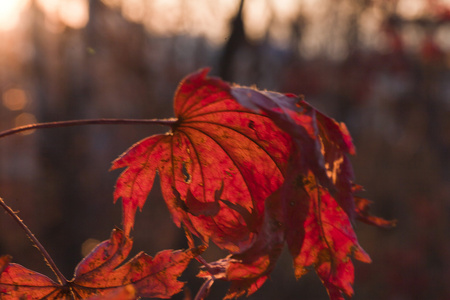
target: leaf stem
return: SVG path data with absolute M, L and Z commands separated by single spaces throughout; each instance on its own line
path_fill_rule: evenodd
M 146 124 L 150 124 L 170 126 L 174 126 L 179 119 L 174 118 L 164 119 L 103 119 L 90 119 L 74 120 L 51 122 L 39 123 L 26 125 L 14 128 L 0 132 L 0 138 L 19 133 L 24 131 L 37 129 L 50 128 L 68 127 L 73 126 L 94 125 L 117 124 L 127 125 Z
M 214 271 L 206 261 L 201 255 L 199 255 L 195 257 L 196 260 L 204 266 L 207 271 L 211 274 L 211 278 L 214 280 L 215 280 L 214 273 L 215 273 Z
M 15 212 L 6 204 L 2 198 L 0 198 L 0 204 L 5 210 L 19 225 L 26 233 L 33 243 L 39 250 L 43 256 L 45 261 L 56 276 L 58 280 L 61 285 L 66 285 L 68 281 L 60 271 L 49 254 L 43 246 L 30 230 L 18 216 L 16 212 Z
M 211 287 L 214 282 L 214 280 L 213 278 L 209 278 L 204 282 L 194 299 L 195 300 L 204 300 L 208 296 Z

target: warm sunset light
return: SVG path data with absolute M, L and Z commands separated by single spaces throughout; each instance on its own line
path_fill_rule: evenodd
M 87 23 L 89 18 L 88 5 L 88 0 L 38 0 L 38 3 L 43 9 L 46 12 L 48 17 L 54 21 L 58 21 L 70 27 L 75 28 L 80 28 L 84 27 Z
M 28 102 L 27 96 L 25 92 L 26 91 L 24 91 L 20 89 L 15 88 L 7 90 L 3 94 L 3 105 L 10 110 L 15 111 L 24 109 Z
M 89 9 L 87 0 L 36 0 L 37 4 L 42 8 L 48 18 L 53 22 L 58 22 L 73 28 L 82 28 L 87 24 L 89 17 L 88 9 Z M 0 1 L 0 31 L 8 31 L 14 29 L 19 24 L 22 12 L 25 10 L 30 3 L 30 0 L 7 0 L 3 1 Z
M 27 0 L 7 0 L 3 1 L 0 1 L 0 30 L 5 31 L 13 29 L 18 23 L 20 18 L 20 14 L 29 1 Z
M 331 299 L 403 299 L 450 300 L 450 115 L 450 0 L 0 0 L 0 213 L 0 299 L 161 299 Z

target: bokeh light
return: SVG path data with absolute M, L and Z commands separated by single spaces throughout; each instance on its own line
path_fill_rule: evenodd
M 8 0 L 6 1 L 0 1 L 0 31 L 6 31 L 14 29 L 18 24 L 20 20 L 20 15 L 23 10 L 28 4 L 29 0 Z
M 14 127 L 18 127 L 32 124 L 37 123 L 37 120 L 34 114 L 25 112 L 20 114 L 14 119 Z M 21 132 L 20 134 L 24 135 L 28 135 L 34 133 L 35 131 L 35 129 L 31 129 L 33 130 L 29 130 Z
M 28 98 L 26 93 L 24 90 L 16 88 L 11 88 L 13 89 L 9 89 L 3 93 L 3 105 L 7 108 L 12 111 L 23 110 L 26 106 L 28 103 Z

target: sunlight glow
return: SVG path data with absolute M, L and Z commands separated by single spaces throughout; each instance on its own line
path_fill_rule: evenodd
M 0 0 L 0 30 L 7 31 L 13 29 L 18 25 L 21 13 L 26 6 L 30 2 L 27 0 Z
M 426 1 L 420 0 L 400 0 L 397 5 L 399 5 L 397 7 L 399 14 L 406 18 L 411 19 L 419 17 L 422 14 L 427 11 L 425 10 L 427 3 L 424 2 Z
M 49 18 L 50 23 L 55 23 L 60 22 L 70 27 L 77 29 L 84 27 L 87 23 L 89 19 L 89 5 L 88 0 L 37 0 L 37 2 L 41 8 L 46 14 L 46 17 Z
M 141 0 L 130 0 L 123 2 L 122 9 L 122 13 L 126 19 L 127 19 L 133 22 L 142 22 L 146 14 L 146 8 L 145 3 Z
M 322 52 L 341 59 L 347 55 L 346 45 L 344 41 L 339 41 L 335 38 L 348 29 L 340 20 L 347 19 L 347 15 L 356 12 L 354 2 L 349 0 L 333 3 L 329 0 L 245 0 L 243 15 L 246 33 L 250 39 L 256 41 L 268 38 L 270 42 L 282 48 L 288 46 L 293 40 L 295 21 L 299 15 L 298 28 L 304 23 L 308 25 L 301 28 L 301 41 L 299 46 L 303 56 L 310 57 Z M 105 4 L 120 12 L 128 21 L 143 24 L 151 34 L 165 36 L 175 35 L 204 37 L 212 44 L 221 45 L 227 41 L 230 33 L 230 21 L 235 15 L 241 0 L 100 0 Z M 46 30 L 55 33 L 62 33 L 67 26 L 76 29 L 84 28 L 89 20 L 89 0 L 4 0 L 0 0 L 0 32 L 10 32 L 20 24 L 31 24 L 25 14 L 30 11 L 32 1 L 44 12 Z M 366 47 L 382 50 L 385 45 L 380 29 L 384 16 L 381 4 L 373 6 L 361 11 L 363 17 L 359 17 L 358 36 Z M 433 14 L 438 6 L 444 9 L 450 7 L 450 0 L 433 0 L 435 6 L 431 6 L 428 0 L 398 0 L 393 10 L 402 18 L 413 19 Z M 449 45 L 448 39 L 449 31 L 447 27 L 436 33 L 437 41 L 448 49 Z M 405 31 L 406 43 L 415 42 L 417 38 L 409 34 L 407 27 Z
M 316 53 L 328 48 L 329 55 L 340 57 L 346 56 L 346 46 L 344 42 L 329 42 L 335 40 L 325 28 L 336 26 L 336 30 L 341 31 L 346 30 L 345 24 L 332 24 L 337 20 L 342 19 L 342 15 L 354 12 L 354 4 L 350 1 L 340 1 L 334 5 L 330 5 L 330 0 L 246 0 L 243 13 L 245 29 L 249 39 L 258 40 L 268 38 L 280 47 L 286 46 L 291 40 L 293 21 L 300 15 L 304 16 L 304 21 L 308 23 L 307 29 L 302 32 L 302 47 L 305 53 Z M 202 36 L 207 38 L 214 44 L 221 44 L 225 42 L 230 32 L 230 21 L 234 16 L 239 5 L 240 0 L 186 0 L 102 0 L 105 4 L 120 10 L 125 18 L 130 21 L 144 24 L 147 30 L 157 35 L 181 35 Z M 361 34 L 368 44 L 376 45 L 380 44 L 380 39 L 373 38 L 373 34 L 378 32 L 381 20 L 377 11 L 373 9 L 365 13 L 369 20 L 361 25 L 362 30 Z M 425 13 L 424 9 L 426 0 L 399 0 L 396 9 L 400 15 L 408 18 Z M 444 5 L 449 4 L 450 0 L 436 0 Z
M 89 8 L 87 0 L 66 0 L 61 2 L 59 12 L 60 17 L 63 23 L 70 27 L 78 29 L 83 27 L 87 24 L 89 17 Z
M 3 93 L 3 105 L 7 108 L 12 111 L 23 110 L 27 104 L 28 102 L 27 96 L 24 90 L 15 88 L 13 88 L 8 90 Z
M 267 28 L 268 27 L 272 17 L 270 8 L 268 6 L 266 1 L 256 0 L 249 0 L 251 1 L 246 1 L 243 13 L 245 29 L 250 38 L 257 40 L 263 38 Z

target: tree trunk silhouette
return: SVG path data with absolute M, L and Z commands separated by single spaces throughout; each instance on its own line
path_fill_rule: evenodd
M 231 32 L 228 40 L 223 49 L 223 51 L 219 61 L 219 74 L 224 80 L 229 81 L 233 81 L 233 64 L 238 52 L 243 46 L 248 45 L 248 41 L 245 33 L 244 24 L 243 20 L 242 15 L 243 6 L 245 1 L 241 0 L 239 6 L 238 12 L 231 22 Z
M 41 167 L 40 188 L 43 192 L 38 195 L 40 204 L 35 207 L 41 207 L 37 215 L 47 216 L 49 227 L 42 238 L 49 251 L 64 274 L 69 276 L 80 259 L 80 246 L 85 235 L 84 227 L 79 225 L 86 207 L 86 196 L 82 185 L 83 169 L 81 162 L 87 154 L 86 143 L 86 128 L 78 127 L 43 131 L 38 133 L 38 154 Z M 49 121 L 79 119 L 83 117 L 84 106 L 89 102 L 88 77 L 84 74 L 85 64 L 85 54 L 75 53 L 83 43 L 82 32 L 66 28 L 57 39 L 46 31 L 44 24 L 46 18 L 34 2 L 34 23 L 32 35 L 35 53 L 30 72 L 36 82 L 36 92 L 37 114 L 38 120 L 43 122 Z

